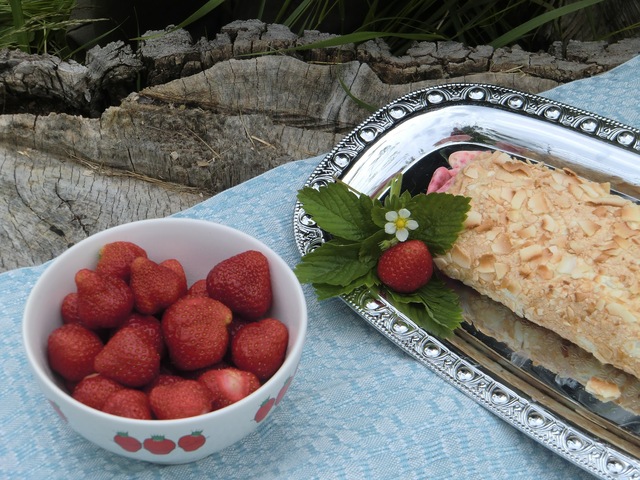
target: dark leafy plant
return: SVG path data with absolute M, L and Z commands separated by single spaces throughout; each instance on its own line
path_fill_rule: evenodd
M 608 25 L 599 13 L 606 9 L 612 10 L 624 4 L 624 0 L 423 0 L 259 0 L 209 0 L 192 7 L 190 2 L 186 2 L 183 17 L 169 20 L 166 24 L 188 29 L 195 23 L 213 17 L 219 20 L 223 15 L 236 15 L 228 20 L 258 18 L 268 23 L 282 23 L 298 34 L 313 29 L 339 35 L 313 48 L 363 42 L 376 38 L 384 38 L 396 54 L 402 54 L 414 41 L 453 40 L 470 46 L 491 45 L 495 47 L 507 46 L 517 43 L 526 49 L 533 51 L 546 47 L 552 41 L 563 37 L 564 19 L 581 14 L 582 23 L 594 25 L 591 40 L 611 39 L 637 34 L 640 27 L 640 19 L 624 17 L 624 25 Z M 75 0 L 10 0 L 0 3 L 0 47 L 18 48 L 29 52 L 69 54 L 64 33 L 71 27 L 87 20 L 70 20 L 70 14 L 75 5 Z M 139 11 L 135 14 L 142 18 L 146 12 Z M 207 30 L 206 35 L 213 36 L 216 32 Z M 628 2 L 638 4 L 638 0 Z

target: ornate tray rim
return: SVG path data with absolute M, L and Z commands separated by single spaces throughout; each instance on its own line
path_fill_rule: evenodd
M 497 378 L 479 368 L 455 345 L 428 334 L 396 311 L 382 298 L 372 296 L 368 290 L 360 289 L 342 298 L 358 315 L 406 353 L 490 411 L 539 443 L 592 474 L 607 479 L 630 479 L 640 477 L 640 461 L 597 435 L 575 426 L 572 422 L 525 395 L 506 380 Z M 378 136 L 404 120 L 406 116 L 456 105 L 491 107 L 534 118 L 542 122 L 553 123 L 640 155 L 640 130 L 572 106 L 536 95 L 488 84 L 470 83 L 451 83 L 417 90 L 401 97 L 381 108 L 346 135 L 322 160 L 306 182 L 305 186 L 319 185 L 339 177 Z M 296 245 L 302 255 L 322 243 L 322 231 L 307 218 L 300 202 L 296 202 L 293 222 Z

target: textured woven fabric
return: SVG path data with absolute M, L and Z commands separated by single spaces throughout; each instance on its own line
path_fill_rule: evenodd
M 177 466 L 161 466 L 125 459 L 105 451 L 79 437 L 60 420 L 37 389 L 23 352 L 20 332 L 22 311 L 31 287 L 48 264 L 0 274 L 0 474 L 1 479 L 110 479 L 114 478 L 169 479 L 223 478 L 228 479 L 318 479 L 322 478 L 369 479 L 564 479 L 592 478 L 588 474 L 505 423 L 408 356 L 367 325 L 340 300 L 317 302 L 310 287 L 305 286 L 309 312 L 309 330 L 299 370 L 288 394 L 266 423 L 244 441 L 196 463 Z M 294 243 L 292 219 L 296 191 L 302 186 L 322 157 L 289 163 L 209 199 L 177 215 L 220 222 L 254 235 L 278 252 L 293 267 L 300 259 Z M 638 80 L 640 57 L 601 77 L 569 84 L 545 95 L 640 128 L 640 108 L 629 95 Z
M 638 100 L 638 91 L 640 91 L 640 55 L 602 75 L 580 80 L 563 85 L 544 93 L 541 96 L 575 106 L 633 127 L 640 128 L 640 108 Z

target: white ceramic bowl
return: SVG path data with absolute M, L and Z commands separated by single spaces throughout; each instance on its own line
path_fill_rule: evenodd
M 232 228 L 203 220 L 168 218 L 132 222 L 103 231 L 80 242 L 56 258 L 37 281 L 27 301 L 23 319 L 23 341 L 29 363 L 42 392 L 51 405 L 76 432 L 104 449 L 126 457 L 162 464 L 175 464 L 196 461 L 237 442 L 255 430 L 279 402 L 294 376 L 300 359 L 307 328 L 307 310 L 302 288 L 289 266 L 271 249 L 253 237 Z M 145 249 L 149 257 L 155 261 L 173 258 L 180 260 L 187 274 L 189 285 L 206 275 L 217 262 L 248 249 L 260 250 L 269 259 L 273 290 L 273 305 L 270 315 L 277 318 L 288 326 L 289 342 L 284 364 L 264 385 L 247 397 L 225 408 L 200 416 L 175 420 L 134 420 L 107 414 L 84 405 L 70 396 L 48 366 L 46 348 L 49 333 L 62 324 L 59 312 L 62 300 L 67 293 L 75 290 L 74 275 L 80 268 L 94 268 L 101 245 L 118 240 L 135 242 Z

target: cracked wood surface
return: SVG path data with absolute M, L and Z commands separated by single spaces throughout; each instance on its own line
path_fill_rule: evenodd
M 339 79 L 349 86 L 350 93 L 370 105 L 379 107 L 400 96 L 420 88 L 451 82 L 490 83 L 535 93 L 555 87 L 558 82 L 515 72 L 487 72 L 450 78 L 395 84 L 384 83 L 366 63 L 353 61 L 338 65 L 316 64 L 285 56 L 265 56 L 241 60 L 235 59 L 224 60 L 199 73 L 150 87 L 130 95 L 118 105 L 107 109 L 97 118 L 59 113 L 40 115 L 26 113 L 0 115 L 0 271 L 42 263 L 58 255 L 71 245 L 92 234 L 113 226 L 135 220 L 162 217 L 182 210 L 278 165 L 328 152 L 349 131 L 369 116 L 369 112 L 353 101 L 341 86 Z

